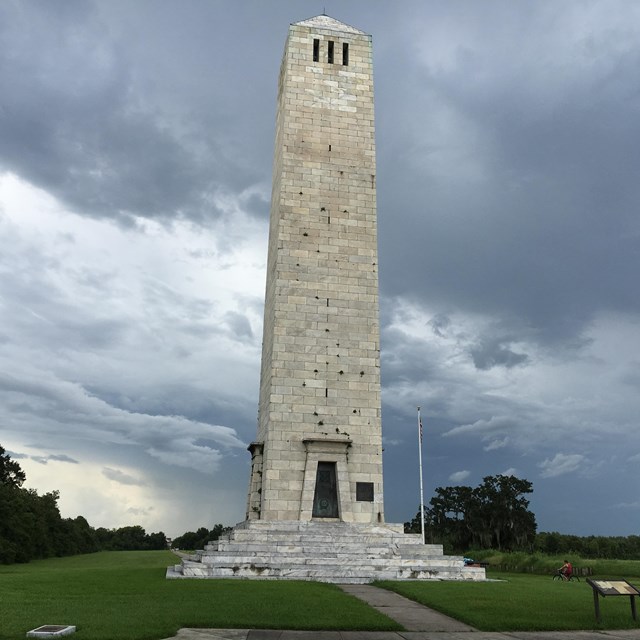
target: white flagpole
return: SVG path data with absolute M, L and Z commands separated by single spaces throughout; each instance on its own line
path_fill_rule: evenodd
M 422 440 L 423 436 L 422 431 L 422 424 L 420 412 L 420 406 L 417 407 L 418 415 L 418 432 L 419 454 L 419 468 L 420 490 L 420 502 L 421 524 L 421 530 L 422 542 L 425 543 L 424 516 L 424 508 L 423 485 L 422 456 Z

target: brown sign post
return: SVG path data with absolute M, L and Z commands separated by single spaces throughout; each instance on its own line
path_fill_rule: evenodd
M 586 579 L 593 589 L 594 601 L 596 619 L 599 623 L 601 620 L 599 602 L 599 596 L 605 597 L 610 596 L 629 596 L 630 600 L 632 617 L 635 621 L 637 618 L 636 605 L 635 598 L 640 596 L 640 590 L 625 580 L 619 580 L 611 581 Z

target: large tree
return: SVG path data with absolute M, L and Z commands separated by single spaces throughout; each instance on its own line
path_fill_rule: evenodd
M 535 515 L 528 509 L 529 502 L 524 496 L 533 491 L 532 482 L 513 476 L 498 475 L 485 477 L 480 485 L 474 488 L 466 486 L 438 487 L 430 501 L 430 507 L 425 509 L 425 541 L 443 543 L 449 548 L 458 551 L 471 548 L 495 548 L 503 550 L 528 549 L 535 539 L 536 527 Z M 405 530 L 415 532 L 420 532 L 420 511 L 413 520 L 405 524 Z
M 201 527 L 195 532 L 189 531 L 176 538 L 172 541 L 172 546 L 175 548 L 193 550 L 203 549 L 208 542 L 218 540 L 221 535 L 231 530 L 231 528 L 221 524 L 217 524 L 210 530 L 205 527 Z
M 26 479 L 26 476 L 24 472 L 16 461 L 11 459 L 9 455 L 6 453 L 4 448 L 0 444 L 0 485 L 4 485 L 14 487 L 21 487 Z
M 535 538 L 536 528 L 535 515 L 528 509 L 529 501 L 524 496 L 533 492 L 532 482 L 512 476 L 498 475 L 485 477 L 482 484 L 474 490 L 475 502 L 474 507 L 478 509 L 474 524 L 485 531 L 485 542 L 491 539 L 491 546 L 501 550 L 524 549 L 529 548 Z

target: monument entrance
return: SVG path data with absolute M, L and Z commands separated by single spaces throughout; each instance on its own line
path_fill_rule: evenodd
M 312 516 L 316 518 L 339 518 L 339 511 L 336 478 L 336 463 L 332 462 L 318 462 L 313 509 Z

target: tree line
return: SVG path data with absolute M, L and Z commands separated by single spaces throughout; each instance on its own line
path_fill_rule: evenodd
M 480 485 L 474 488 L 467 486 L 437 487 L 430 501 L 424 508 L 425 530 L 425 542 L 443 544 L 447 553 L 463 553 L 472 550 L 496 549 L 502 551 L 516 551 L 588 558 L 615 559 L 640 559 L 640 536 L 632 535 L 627 537 L 581 536 L 563 534 L 556 532 L 538 532 L 534 514 L 528 508 L 529 502 L 525 497 L 533 492 L 533 484 L 529 481 L 511 476 L 498 475 L 485 477 Z M 405 524 L 405 532 L 421 533 L 421 514 L 419 510 L 415 517 Z
M 172 540 L 172 547 L 176 549 L 191 550 L 202 550 L 208 542 L 217 540 L 223 534 L 231 530 L 232 528 L 217 523 L 211 530 L 201 526 L 196 532 L 188 531 Z
M 0 445 L 0 564 L 22 563 L 54 556 L 65 556 L 104 550 L 146 550 L 166 548 L 166 535 L 162 532 L 147 534 L 141 526 L 129 526 L 116 529 L 94 528 L 81 516 L 74 518 L 62 518 L 58 508 L 59 491 L 54 491 L 40 495 L 35 490 L 22 488 L 26 476 L 20 465 L 7 454 Z
M 541 532 L 536 535 L 533 546 L 533 551 L 552 555 L 573 556 L 579 556 L 585 558 L 631 560 L 640 560 L 640 535 L 620 536 L 579 536 L 563 534 L 556 532 Z
M 616 537 L 592 536 L 583 537 L 552 532 L 537 533 L 536 521 L 526 496 L 534 490 L 531 482 L 511 476 L 498 475 L 485 477 L 480 485 L 474 488 L 467 486 L 438 487 L 430 501 L 424 508 L 425 542 L 443 544 L 446 553 L 465 552 L 471 549 L 495 549 L 503 551 L 520 551 L 608 559 L 640 559 L 640 536 Z M 147 534 L 143 527 L 136 525 L 114 529 L 92 528 L 84 517 L 62 518 L 58 508 L 59 491 L 54 491 L 40 495 L 35 490 L 22 488 L 27 477 L 18 463 L 10 458 L 0 444 L 0 564 L 20 563 L 55 556 L 65 556 L 107 550 L 159 550 L 167 547 L 167 539 L 163 532 Z M 172 547 L 189 550 L 202 549 L 210 541 L 216 540 L 231 528 L 217 523 L 212 529 L 201 527 L 196 532 L 189 531 L 173 540 Z M 404 525 L 406 532 L 421 533 L 421 514 L 419 510 L 415 517 Z

